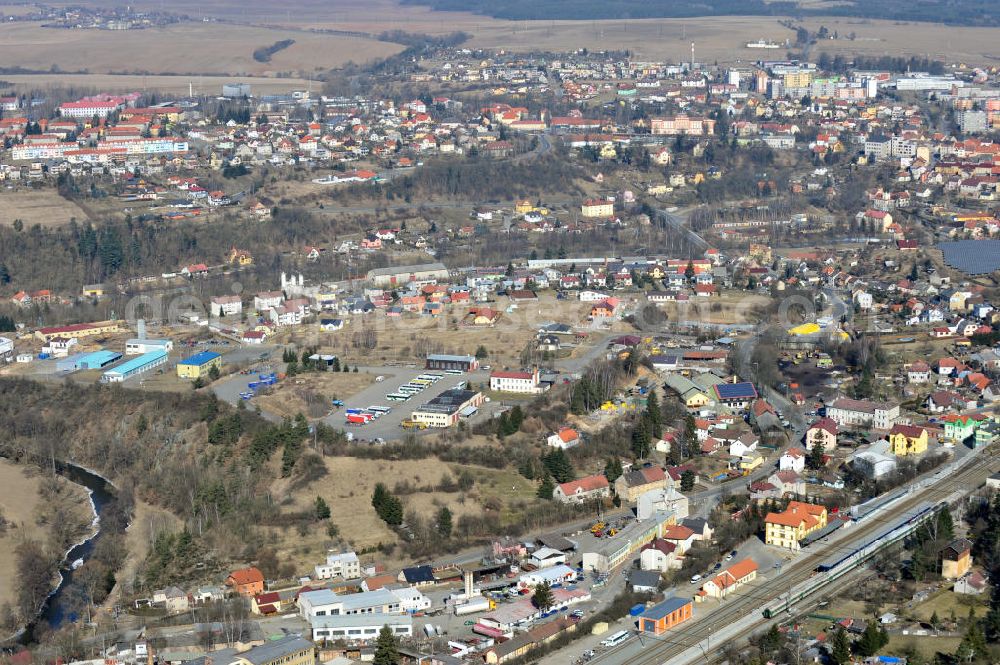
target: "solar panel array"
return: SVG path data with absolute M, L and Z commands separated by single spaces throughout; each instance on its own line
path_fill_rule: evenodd
M 942 251 L 945 263 L 951 267 L 971 275 L 986 274 L 1000 269 L 1000 240 L 963 240 L 959 241 L 941 243 L 936 246 Z
M 755 388 L 753 384 L 749 382 L 743 382 L 732 384 L 728 383 L 718 384 L 715 386 L 718 396 L 722 399 L 753 398 L 757 396 Z

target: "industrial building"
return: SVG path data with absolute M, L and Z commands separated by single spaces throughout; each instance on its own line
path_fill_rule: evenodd
M 195 379 L 207 376 L 213 366 L 221 370 L 222 366 L 222 355 L 214 352 L 203 351 L 178 362 L 176 367 L 177 377 Z
M 173 340 L 164 339 L 132 338 L 126 341 L 125 350 L 125 355 L 129 356 L 144 354 L 156 350 L 160 350 L 168 352 L 173 349 Z
M 666 527 L 676 523 L 676 516 L 671 512 L 658 512 L 649 519 L 633 522 L 613 537 L 599 542 L 595 550 L 582 552 L 582 565 L 585 570 L 601 573 L 607 573 L 615 569 L 648 543 L 663 536 Z
M 106 383 L 121 382 L 133 376 L 139 375 L 152 369 L 167 363 L 169 357 L 166 351 L 160 350 L 156 350 L 133 358 L 103 373 L 101 381 Z
M 56 371 L 65 373 L 88 369 L 99 369 L 107 367 L 121 358 L 122 354 L 115 352 L 102 350 L 94 352 L 82 352 L 73 354 L 61 359 L 56 362 Z
M 443 263 L 430 263 L 407 266 L 381 268 L 370 270 L 367 274 L 367 280 L 374 286 L 379 287 L 388 286 L 392 287 L 407 284 L 422 284 L 435 283 L 439 280 L 443 280 L 449 278 L 449 271 Z
M 465 356 L 457 355 L 435 354 L 429 354 L 426 359 L 425 369 L 432 370 L 455 370 L 465 372 L 475 371 L 479 366 L 477 359 L 473 356 L 469 355 Z
M 444 392 L 412 412 L 411 419 L 418 423 L 424 423 L 431 427 L 448 427 L 457 424 L 460 418 L 468 418 L 475 414 L 479 407 L 484 401 L 484 396 L 480 393 L 472 390 L 452 389 Z
M 354 642 L 367 642 L 376 638 L 383 626 L 388 625 L 396 637 L 411 637 L 413 620 L 411 616 L 407 614 L 396 615 L 374 614 L 355 614 L 351 615 L 330 615 L 313 617 L 310 621 L 313 633 L 313 640 L 317 642 L 324 640 L 334 641 L 339 640 Z
M 105 350 L 101 350 L 90 353 L 86 353 L 75 362 L 75 370 L 96 369 L 102 369 L 112 364 L 122 358 L 122 354 L 117 352 Z

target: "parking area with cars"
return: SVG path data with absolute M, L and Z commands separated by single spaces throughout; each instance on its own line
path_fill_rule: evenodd
M 342 405 L 324 419 L 326 423 L 352 434 L 355 440 L 364 440 L 378 443 L 398 438 L 407 431 L 418 433 L 425 430 L 409 422 L 412 411 L 449 389 L 475 389 L 488 384 L 488 372 L 480 370 L 471 373 L 439 370 L 426 370 L 416 367 L 396 367 L 379 366 L 360 369 L 377 376 L 377 380 L 358 393 L 342 400 Z M 484 417 L 483 411 L 488 411 L 491 405 L 487 402 L 480 411 L 468 419 L 471 423 Z

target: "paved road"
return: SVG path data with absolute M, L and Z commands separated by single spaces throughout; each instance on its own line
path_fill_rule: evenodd
M 686 219 L 681 215 L 676 212 L 671 212 L 661 209 L 656 211 L 662 220 L 675 231 L 685 236 L 694 248 L 704 250 L 710 247 L 709 243 L 688 227 Z

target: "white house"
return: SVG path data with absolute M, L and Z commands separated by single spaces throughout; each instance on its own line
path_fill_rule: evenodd
M 801 448 L 793 447 L 784 452 L 779 459 L 779 470 L 784 471 L 793 471 L 797 473 L 803 473 L 806 459 L 806 454 Z
M 758 440 L 751 435 L 749 436 L 744 435 L 737 439 L 730 444 L 729 453 L 731 457 L 743 457 L 756 451 Z
M 568 427 L 563 427 L 548 437 L 546 441 L 550 447 L 566 449 L 574 446 L 580 444 L 580 437 L 577 431 Z
M 865 291 L 859 291 L 854 294 L 854 299 L 856 303 L 861 310 L 870 310 L 873 305 L 873 295 Z
M 579 300 L 583 302 L 600 302 L 606 300 L 609 296 L 606 294 L 589 290 L 579 291 Z
M 315 575 L 316 579 L 330 579 L 335 577 L 339 577 L 345 579 L 352 579 L 361 577 L 361 569 L 360 562 L 355 552 L 351 551 L 340 553 L 331 553 L 327 555 L 326 563 L 315 566 Z
M 490 376 L 490 389 L 494 391 L 515 393 L 530 394 L 542 392 L 538 367 L 529 372 L 513 371 L 493 371 Z
M 833 420 L 841 427 L 870 427 L 881 430 L 889 430 L 899 417 L 899 404 L 862 400 L 856 400 L 843 397 L 839 397 L 827 409 L 827 417 Z
M 254 308 L 259 314 L 269 309 L 278 307 L 284 299 L 284 294 L 280 291 L 271 291 L 259 293 L 254 297 Z
M 211 298 L 210 305 L 210 311 L 212 316 L 216 317 L 236 315 L 242 313 L 242 299 L 237 295 L 227 295 L 225 296 L 215 296 Z

